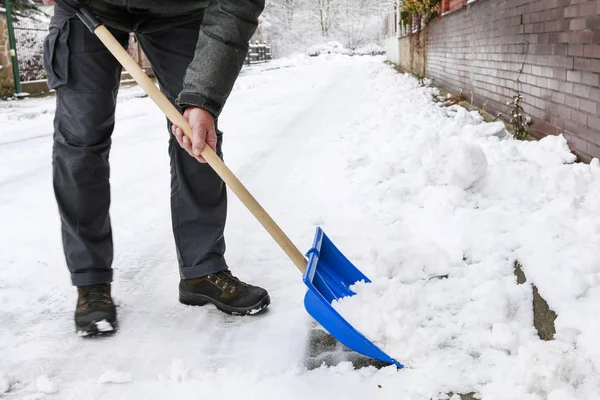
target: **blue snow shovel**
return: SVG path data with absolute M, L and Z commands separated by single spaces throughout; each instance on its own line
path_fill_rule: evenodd
M 308 288 L 304 301 L 307 312 L 334 337 L 347 347 L 357 352 L 402 368 L 404 367 L 385 353 L 356 330 L 332 307 L 332 302 L 338 299 L 356 294 L 350 290 L 350 286 L 359 281 L 370 282 L 334 245 L 319 227 L 317 230 L 312 248 L 307 252 L 308 261 L 238 179 L 209 146 L 205 146 L 201 155 L 263 226 L 303 275 L 303 280 Z M 181 128 L 188 137 L 192 140 L 192 131 L 187 122 L 181 114 L 154 84 L 114 37 L 102 24 L 88 7 L 81 4 L 90 0 L 57 0 L 56 2 L 74 10 L 82 21 L 101 41 L 163 112 L 171 122 Z

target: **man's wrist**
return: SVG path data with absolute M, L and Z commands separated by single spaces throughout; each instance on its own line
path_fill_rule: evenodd
M 218 117 L 222 110 L 222 106 L 202 96 L 192 93 L 186 92 L 182 92 L 177 99 L 177 104 L 181 106 L 183 110 L 184 110 L 190 107 L 197 107 L 207 111 L 211 114 L 214 119 L 218 118 Z

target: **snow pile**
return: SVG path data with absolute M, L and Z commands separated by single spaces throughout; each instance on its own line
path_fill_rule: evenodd
M 58 389 L 55 383 L 50 380 L 47 375 L 42 375 L 37 378 L 36 383 L 36 387 L 37 391 L 42 393 L 49 394 L 53 394 L 58 392 Z
M 363 100 L 364 113 L 374 120 L 360 124 L 347 144 L 349 168 L 359 190 L 372 201 L 364 207 L 373 213 L 373 219 L 381 224 L 381 244 L 372 244 L 372 284 L 358 283 L 353 287 L 358 295 L 335 302 L 334 307 L 355 327 L 394 358 L 427 378 L 438 392 L 478 392 L 486 399 L 591 399 L 598 394 L 600 361 L 598 305 L 600 301 L 600 167 L 596 159 L 590 165 L 575 163 L 563 136 L 548 137 L 538 142 L 514 141 L 499 123 L 485 123 L 480 116 L 459 106 L 444 108 L 432 101 L 433 88 L 421 87 L 414 78 L 376 67 L 373 73 L 373 95 Z M 556 342 L 541 342 L 533 328 L 530 283 L 535 283 L 543 297 L 558 314 Z M 515 259 L 522 263 L 529 283 L 518 286 L 513 270 Z M 377 155 L 357 166 L 355 152 L 358 147 L 363 153 Z
M 481 147 L 475 144 L 464 141 L 458 138 L 452 138 L 441 143 L 433 152 L 428 162 L 425 167 L 429 180 L 433 185 L 453 185 L 462 189 L 466 189 L 471 187 L 475 183 L 485 176 L 488 166 L 486 157 Z
M 308 56 L 313 57 L 326 54 L 339 54 L 352 56 L 355 55 L 380 55 L 385 54 L 385 50 L 379 45 L 372 43 L 361 46 L 354 50 L 346 48 L 343 44 L 337 41 L 329 41 L 329 42 L 311 46 L 306 52 Z
M 331 41 L 326 43 L 311 46 L 307 51 L 307 55 L 313 57 L 318 56 L 324 54 L 338 54 L 351 55 L 352 51 L 344 47 L 340 42 L 336 41 Z
M 374 43 L 370 43 L 359 47 L 354 50 L 352 54 L 359 55 L 382 55 L 386 53 L 385 49 L 381 47 L 381 46 Z

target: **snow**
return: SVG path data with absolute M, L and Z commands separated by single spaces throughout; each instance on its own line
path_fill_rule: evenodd
M 121 384 L 122 383 L 129 383 L 133 381 L 133 377 L 129 373 L 113 370 L 107 370 L 98 378 L 98 382 L 102 384 L 111 383 Z
M 41 375 L 43 376 L 38 377 L 36 381 L 36 387 L 39 392 L 47 394 L 54 394 L 58 392 L 58 388 L 57 387 L 46 375 Z
M 322 55 L 331 54 L 354 55 L 378 55 L 385 54 L 385 50 L 380 46 L 374 43 L 366 44 L 358 47 L 354 50 L 346 48 L 343 44 L 337 41 L 329 41 L 327 42 L 313 45 L 308 48 L 306 52 L 308 56 L 314 57 Z M 294 58 L 294 55 L 290 56 Z
M 374 43 L 369 43 L 371 44 L 366 44 L 357 48 L 353 51 L 353 54 L 358 55 L 378 55 L 385 54 L 385 50 L 379 45 Z
M 12 377 L 9 376 L 5 373 L 0 372 L 0 395 L 1 395 L 9 391 L 14 382 L 13 381 Z
M 113 327 L 108 321 L 104 320 L 97 322 L 96 325 L 99 332 L 108 332 L 113 331 Z
M 595 399 L 600 390 L 600 318 L 600 163 L 576 164 L 562 135 L 535 142 L 514 141 L 499 122 L 485 123 L 479 114 L 455 105 L 446 109 L 432 99 L 437 91 L 385 65 L 383 57 L 352 57 L 334 53 L 313 57 L 297 56 L 244 68 L 219 123 L 224 133 L 224 160 L 303 252 L 311 246 L 315 228 L 320 225 L 340 249 L 373 283 L 355 285 L 357 294 L 334 305 L 358 330 L 407 367 L 355 368 L 349 361 L 310 370 L 305 365 L 312 321 L 302 305 L 305 288 L 296 268 L 231 192 L 226 233 L 227 260 L 236 276 L 269 289 L 272 303 L 265 313 L 243 318 L 224 315 L 211 306 L 198 308 L 182 306 L 177 300 L 178 273 L 170 225 L 168 156 L 164 117 L 137 86 L 120 91 L 111 158 L 112 206 L 115 252 L 113 291 L 121 326 L 117 334 L 97 340 L 75 336 L 72 315 L 76 299 L 64 261 L 51 179 L 53 98 L 13 100 L 0 105 L 0 393 L 25 398 L 41 394 L 47 376 L 63 398 L 192 398 L 233 395 L 257 399 L 442 399 L 453 393 L 477 392 L 483 399 Z M 541 342 L 533 328 L 531 282 L 558 314 L 556 341 Z M 529 282 L 518 286 L 512 269 L 515 259 L 522 263 Z

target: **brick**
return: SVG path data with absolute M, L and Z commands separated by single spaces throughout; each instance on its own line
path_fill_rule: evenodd
M 570 70 L 573 69 L 574 65 L 574 57 L 554 56 L 548 56 L 548 65 L 550 65 L 554 67 L 558 67 L 565 68 Z
M 548 78 L 552 78 L 553 76 L 553 68 L 549 67 L 543 67 L 542 70 L 542 76 Z
M 588 142 L 587 147 L 587 152 L 589 156 L 596 158 L 600 158 L 600 146 Z
M 558 43 L 592 43 L 593 35 L 593 31 L 575 31 L 571 32 L 559 32 L 556 41 Z
M 574 94 L 577 96 L 585 98 L 589 98 L 589 94 L 590 90 L 589 86 L 577 84 L 575 84 L 574 87 Z
M 542 55 L 551 53 L 551 45 L 547 44 L 534 44 L 536 45 L 531 45 L 529 49 L 530 54 L 540 54 Z
M 588 127 L 597 131 L 600 132 L 600 118 L 596 118 L 598 117 L 588 115 L 586 124 Z
M 590 142 L 595 143 L 596 137 L 598 133 L 598 132 L 586 126 L 582 126 L 577 133 L 580 138 L 588 142 Z
M 576 57 L 574 61 L 574 67 L 576 70 L 585 71 L 589 71 L 591 67 L 591 60 L 586 58 Z
M 531 99 L 533 100 L 533 104 L 535 104 L 535 106 L 539 108 L 544 109 L 546 108 L 546 100 L 540 99 Z
M 597 4 L 594 2 L 588 2 L 590 3 L 585 3 L 580 5 L 578 11 L 578 16 L 595 16 L 597 13 Z
M 591 60 L 590 63 L 590 71 L 595 72 L 600 72 L 600 60 Z
M 553 32 L 558 31 L 558 25 L 556 21 L 548 21 L 543 23 L 543 32 Z M 585 26 L 585 21 L 584 24 Z
M 600 45 L 584 45 L 584 57 L 591 58 L 600 58 Z
M 598 15 L 593 15 L 595 16 L 586 17 L 585 20 L 585 29 L 594 30 L 600 29 L 600 16 Z
M 566 81 L 566 70 L 561 68 L 553 68 L 553 77 L 555 80 L 562 81 Z
M 530 34 L 534 33 L 534 28 L 535 24 L 528 24 L 524 26 L 524 33 L 526 34 Z
M 552 135 L 555 136 L 559 134 L 559 129 L 555 126 L 549 123 L 546 123 L 544 127 L 544 133 L 548 135 Z
M 584 84 L 588 85 L 595 86 L 597 87 L 600 83 L 600 75 L 596 73 L 587 72 L 583 72 L 585 73 L 582 73 L 582 78 L 581 82 Z
M 583 45 L 581 44 L 568 44 L 568 51 L 567 55 L 572 56 L 584 57 L 583 56 Z
M 558 115 L 558 111 L 559 107 L 560 106 L 555 103 L 551 102 L 548 102 L 542 106 L 540 104 L 542 103 L 538 103 L 537 100 L 541 100 L 536 98 L 536 106 L 545 109 L 546 112 L 549 113 L 547 121 L 550 121 L 550 117 L 553 115 Z
M 560 82 L 559 85 L 559 90 L 564 93 L 568 93 L 572 94 L 573 92 L 573 83 L 564 82 Z
M 546 1 L 539 1 L 535 3 L 534 4 L 534 11 L 539 12 L 541 12 L 546 9 Z
M 573 18 L 578 16 L 578 14 L 579 10 L 577 6 L 569 6 L 571 7 L 566 7 L 564 11 L 564 17 L 567 18 Z
M 579 109 L 580 107 L 580 99 L 577 97 L 570 95 L 565 95 L 565 104 L 575 109 Z
M 545 88 L 547 87 L 542 87 L 541 90 L 541 97 L 545 99 L 550 99 L 552 95 L 552 90 Z
M 559 55 L 566 56 L 568 53 L 568 45 L 564 44 L 551 44 L 550 47 L 551 48 L 550 53 L 553 55 Z
M 563 93 L 557 92 L 553 92 L 551 97 L 552 101 L 556 102 L 557 103 L 564 104 L 565 100 L 565 96 Z
M 582 73 L 579 71 L 567 71 L 567 81 L 570 82 L 577 82 L 577 83 L 581 82 L 582 78 Z
M 571 120 L 572 116 L 572 111 L 570 108 L 563 106 L 559 107 L 558 106 L 557 114 L 558 116 L 566 121 L 567 120 Z
M 588 120 L 588 114 L 579 111 L 573 110 L 571 114 L 571 119 L 575 122 L 582 125 L 586 125 Z
M 597 112 L 598 103 L 592 101 L 581 99 L 579 105 L 579 109 L 581 110 L 592 114 Z
M 557 31 L 564 31 L 569 30 L 570 24 L 570 20 L 566 19 L 562 19 L 559 17 L 556 16 L 552 18 L 556 21 L 556 25 Z
M 550 9 L 558 7 L 559 0 L 547 0 L 544 2 L 546 10 L 547 9 Z
M 590 88 L 590 100 L 594 100 L 600 103 L 600 88 Z
M 564 127 L 564 119 L 561 118 L 557 116 L 551 116 L 551 123 L 555 126 L 560 129 L 563 129 Z
M 537 42 L 531 41 L 529 42 L 531 43 L 536 43 L 536 42 L 542 44 L 557 43 L 558 41 L 558 33 L 542 33 L 544 34 L 535 35 L 536 41 Z
M 586 29 L 586 27 L 587 19 L 583 18 L 576 18 L 578 19 L 573 19 L 569 20 L 569 29 L 573 31 L 577 31 Z
M 559 83 L 557 80 L 553 79 L 547 79 L 546 86 L 549 89 L 557 91 L 559 87 Z
M 582 126 L 573 122 L 574 121 L 569 120 L 565 120 L 564 123 L 564 130 L 573 134 L 574 138 L 574 139 L 578 139 L 580 140 L 582 139 L 578 138 L 577 133 L 581 128 Z

